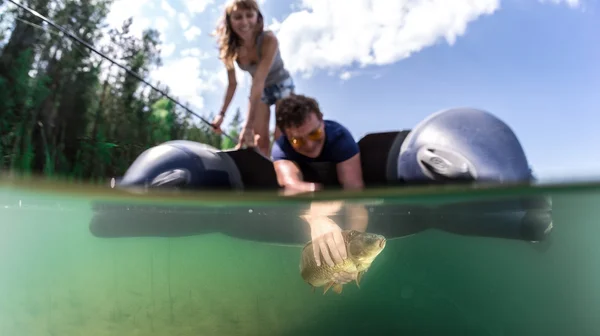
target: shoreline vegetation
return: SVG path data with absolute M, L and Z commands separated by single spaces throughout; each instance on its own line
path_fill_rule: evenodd
M 72 181 L 104 183 L 114 176 L 120 176 L 143 150 L 167 141 L 183 139 L 201 142 L 223 150 L 235 147 L 230 138 L 214 133 L 210 127 L 170 100 L 140 81 L 137 76 L 149 82 L 150 70 L 162 67 L 160 34 L 154 29 L 146 29 L 140 38 L 133 36 L 130 30 L 133 18 L 126 19 L 120 27 L 107 27 L 104 23 L 112 0 L 88 2 L 31 0 L 27 3 L 28 7 L 46 17 L 108 57 L 134 73 L 129 73 L 113 64 L 30 13 L 10 3 L 5 3 L 6 11 L 0 15 L 0 170 L 47 177 L 60 177 Z M 243 121 L 239 107 L 230 124 L 222 129 L 236 140 Z M 171 96 L 169 86 L 157 83 L 158 89 Z M 201 116 L 207 120 L 212 120 L 214 113 Z

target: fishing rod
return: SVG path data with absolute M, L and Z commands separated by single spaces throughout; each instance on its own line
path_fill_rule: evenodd
M 74 40 L 78 42 L 113 64 L 119 67 L 136 78 L 175 103 L 177 105 L 181 107 L 189 113 L 195 116 L 214 130 L 214 125 L 201 116 L 189 109 L 189 108 L 170 96 L 166 93 L 145 80 L 128 68 L 118 63 L 102 53 L 89 44 L 46 17 L 34 10 L 24 5 L 18 3 L 13 0 L 8 0 L 8 1 L 26 11 L 39 18 L 65 34 Z M 237 140 L 224 132 L 220 133 L 230 139 L 233 143 L 237 145 Z

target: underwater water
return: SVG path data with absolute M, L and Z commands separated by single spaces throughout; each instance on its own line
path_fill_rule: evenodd
M 545 193 L 553 198 L 553 230 L 548 241 L 535 244 L 518 240 L 467 236 L 431 229 L 388 241 L 385 249 L 362 279 L 360 289 L 353 283 L 346 285 L 341 296 L 329 290 L 324 296 L 321 289 L 312 290 L 299 276 L 300 245 L 263 242 L 218 233 L 214 224 L 226 224 L 231 205 L 224 202 L 210 209 L 213 220 L 210 232 L 178 237 L 136 237 L 108 238 L 95 236 L 90 229 L 93 195 L 11 188 L 0 189 L 0 335 L 87 335 L 364 335 L 368 333 L 416 335 L 600 335 L 600 276 L 599 247 L 600 187 L 565 186 L 497 190 L 498 196 Z M 482 197 L 474 192 L 414 197 L 419 203 L 475 199 Z M 280 219 L 266 212 L 261 215 L 283 226 L 290 224 L 288 208 L 301 204 L 285 203 Z M 404 191 L 399 189 L 368 197 L 391 202 Z M 371 214 L 384 216 L 390 208 L 380 208 L 375 204 L 370 207 Z M 257 205 L 238 205 L 247 208 L 248 216 L 235 217 L 242 225 Z M 494 191 L 485 196 L 494 199 Z M 395 219 L 402 225 L 400 216 Z

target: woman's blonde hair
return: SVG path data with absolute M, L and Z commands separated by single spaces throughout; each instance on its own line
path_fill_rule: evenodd
M 235 9 L 252 10 L 256 11 L 257 17 L 256 33 L 262 32 L 264 28 L 264 23 L 263 16 L 256 1 L 257 0 L 233 0 L 225 6 L 224 14 L 220 19 L 216 29 L 213 35 L 217 37 L 219 52 L 219 57 L 226 64 L 227 68 L 233 67 L 233 62 L 237 55 L 238 49 L 241 44 L 240 38 L 233 32 L 231 24 L 231 14 Z

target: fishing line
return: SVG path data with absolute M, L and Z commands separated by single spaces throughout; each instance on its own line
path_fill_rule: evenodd
M 8 0 L 8 1 L 44 21 L 86 47 L 108 61 L 122 69 L 153 89 L 172 101 L 177 105 L 183 108 L 187 112 L 195 116 L 210 127 L 214 131 L 213 125 L 203 117 L 194 112 L 184 105 L 164 92 L 142 78 L 137 74 L 131 70 L 108 57 L 78 37 L 52 21 L 34 10 L 27 7 L 12 0 Z M 220 133 L 230 139 L 233 143 L 237 145 L 237 140 L 224 132 Z
M 62 36 L 59 32 L 55 32 L 48 29 L 40 25 L 38 25 L 34 23 L 17 17 L 15 20 L 22 22 L 28 25 L 38 29 L 42 30 L 47 33 L 58 37 L 62 37 Z M 80 52 L 80 53 L 85 54 L 85 53 L 82 48 L 81 48 L 76 44 L 72 44 L 71 47 L 72 47 Z

